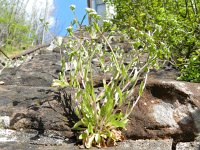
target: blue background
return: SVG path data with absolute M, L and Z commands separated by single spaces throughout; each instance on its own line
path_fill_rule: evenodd
M 72 3 L 73 4 L 76 6 L 76 10 L 75 11 L 77 16 L 79 20 L 80 21 L 81 21 L 86 12 L 85 13 L 85 8 L 87 8 L 87 0 L 55 0 L 55 5 L 56 11 L 55 9 L 54 15 L 56 22 L 55 26 L 52 30 L 53 33 L 57 35 L 64 36 L 66 35 L 66 27 L 68 27 L 69 26 L 71 21 L 72 21 L 74 17 L 72 12 L 69 7 Z M 88 24 L 88 18 L 86 17 L 83 24 Z

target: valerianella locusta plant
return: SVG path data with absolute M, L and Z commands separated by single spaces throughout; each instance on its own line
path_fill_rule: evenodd
M 150 50 L 149 52 L 141 50 L 135 49 L 133 44 L 144 44 L 138 40 L 141 38 L 148 40 L 148 34 L 144 34 L 138 39 L 137 43 L 131 42 L 129 38 L 128 40 L 133 47 L 128 56 L 122 48 L 118 46 L 113 47 L 110 39 L 113 35 L 113 33 L 119 33 L 120 36 L 126 38 L 126 36 L 122 33 L 109 21 L 104 21 L 103 25 L 99 27 L 98 23 L 99 15 L 92 9 L 86 8 L 87 13 L 93 20 L 90 25 L 89 25 L 84 28 L 79 28 L 79 33 L 85 33 L 86 37 L 81 37 L 75 36 L 72 31 L 72 26 L 67 29 L 70 38 L 66 46 L 68 49 L 66 55 L 68 55 L 69 63 L 76 66 L 72 69 L 68 69 L 69 73 L 68 77 L 64 72 L 60 73 L 61 85 L 63 85 L 63 80 L 68 79 L 64 85 L 75 88 L 75 96 L 74 100 L 76 105 L 74 109 L 79 120 L 72 129 L 77 131 L 79 135 L 78 139 L 82 140 L 83 145 L 87 148 L 94 146 L 103 147 L 116 145 L 116 142 L 124 140 L 124 136 L 120 130 L 125 129 L 130 114 L 139 100 L 145 87 L 149 68 L 155 60 L 156 56 L 154 49 Z M 95 86 L 95 76 L 98 71 L 102 75 L 102 79 L 100 81 L 102 86 L 98 89 Z M 140 58 L 145 53 L 149 54 L 146 62 L 141 62 Z M 62 62 L 63 67 L 62 71 L 66 71 L 66 63 Z M 135 87 L 139 85 L 139 89 L 137 93 Z M 132 31 L 135 36 L 140 33 Z M 127 105 L 126 110 L 122 109 L 124 105 Z M 109 79 L 103 76 L 109 74 Z M 104 33 L 104 31 L 110 31 L 110 33 Z M 127 63 L 127 58 L 129 58 L 129 62 Z M 80 24 L 78 21 L 76 24 Z M 141 82 L 138 82 L 139 78 Z

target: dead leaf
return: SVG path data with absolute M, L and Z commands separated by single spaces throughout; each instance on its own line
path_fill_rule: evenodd
M 111 147 L 115 146 L 115 141 L 112 139 L 111 138 L 107 139 L 107 143 L 106 141 L 107 147 Z

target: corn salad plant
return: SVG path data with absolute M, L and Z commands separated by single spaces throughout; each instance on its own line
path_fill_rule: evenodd
M 62 71 L 60 74 L 59 79 L 54 80 L 53 86 L 63 86 L 61 87 L 69 86 L 75 89 L 75 98 L 74 98 L 76 105 L 75 112 L 79 119 L 79 121 L 75 123 L 73 129 L 79 132 L 79 139 L 83 142 L 84 147 L 89 148 L 93 146 L 104 147 L 116 145 L 116 141 L 121 141 L 125 138 L 122 134 L 122 129 L 125 129 L 130 114 L 138 102 L 146 85 L 148 73 L 151 66 L 155 64 L 157 55 L 156 54 L 156 48 L 151 37 L 148 33 L 138 31 L 134 28 L 131 29 L 135 40 L 132 44 L 133 49 L 127 55 L 124 50 L 117 47 L 112 47 L 111 40 L 113 34 L 118 32 L 116 26 L 109 21 L 104 21 L 103 25 L 99 27 L 98 22 L 100 17 L 93 9 L 87 8 L 86 11 L 92 21 L 89 26 L 83 27 L 79 26 L 79 33 L 83 35 L 87 32 L 87 37 L 78 37 L 73 31 L 73 27 L 81 25 L 77 19 L 73 19 L 71 26 L 67 28 L 70 37 L 66 47 L 66 54 L 69 60 L 66 63 L 62 58 Z M 96 91 L 94 85 L 94 80 L 95 68 L 93 63 L 97 59 L 99 72 L 103 74 L 109 73 L 113 74 L 110 79 L 104 78 L 102 80 L 102 87 L 100 91 Z M 147 60 L 144 62 L 140 61 L 143 54 L 148 54 Z M 135 49 L 134 46 L 140 44 L 145 46 L 142 50 Z M 70 6 L 71 10 L 75 13 L 75 6 Z M 126 62 L 126 57 L 130 58 L 129 63 Z M 126 110 L 121 109 L 126 104 Z M 124 39 L 128 37 L 122 33 Z M 66 75 L 66 70 L 68 70 L 70 74 Z M 137 85 L 140 90 L 135 90 Z

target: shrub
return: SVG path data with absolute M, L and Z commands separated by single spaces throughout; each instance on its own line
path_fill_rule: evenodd
M 178 80 L 183 80 L 193 82 L 200 82 L 200 51 L 196 50 L 198 51 L 196 51 L 192 53 L 190 58 L 185 60 L 184 60 L 180 58 L 179 59 L 180 63 L 181 61 L 181 67 L 180 65 L 181 70 L 181 74 L 179 78 L 178 76 Z
M 193 59 L 194 55 L 199 48 L 200 44 L 200 29 L 199 25 L 200 21 L 200 5 L 199 1 L 187 0 L 188 1 L 182 0 L 177 1 L 171 0 L 172 1 L 158 0 L 153 0 L 149 1 L 143 0 L 105 0 L 105 2 L 109 2 L 114 5 L 117 13 L 113 20 L 124 32 L 129 33 L 130 27 L 134 26 L 137 29 L 143 31 L 152 33 L 152 35 L 156 42 L 155 41 L 156 46 L 160 49 L 161 59 L 166 60 L 173 62 L 174 67 L 178 68 L 183 75 L 185 70 L 186 72 L 184 73 L 189 74 L 186 70 L 190 70 L 194 63 L 191 63 L 183 68 L 178 66 L 185 65 L 180 63 L 179 59 L 188 60 Z M 198 80 L 198 77 L 194 71 L 188 77 L 188 75 L 184 77 L 184 80 L 193 81 L 189 78 L 193 78 L 194 80 Z M 165 43 L 165 49 L 160 47 L 161 43 Z M 129 34 L 130 38 L 133 34 Z M 183 80 L 183 77 L 178 78 Z

